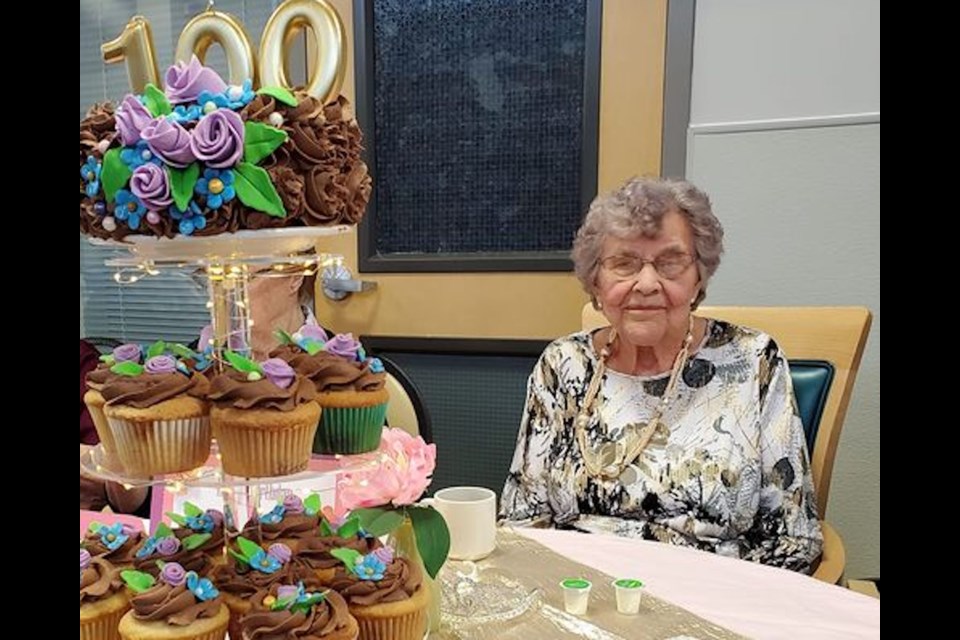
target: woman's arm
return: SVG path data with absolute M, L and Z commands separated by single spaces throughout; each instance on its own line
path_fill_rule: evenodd
M 763 357 L 767 360 L 761 366 L 761 371 L 769 371 L 769 383 L 760 379 L 760 400 L 761 404 L 759 436 L 762 476 L 758 510 L 753 525 L 742 537 L 743 558 L 810 574 L 822 550 L 822 535 L 802 423 L 796 411 L 792 385 L 786 358 L 772 341 Z

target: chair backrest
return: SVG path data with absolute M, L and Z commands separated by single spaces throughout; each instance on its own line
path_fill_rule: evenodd
M 698 308 L 697 315 L 719 319 L 760 330 L 771 335 L 788 356 L 799 410 L 806 434 L 820 514 L 826 513 L 834 459 L 844 419 L 872 320 L 871 312 L 863 307 L 755 307 L 706 306 Z M 609 324 L 604 316 L 587 302 L 582 313 L 582 329 L 591 329 Z
M 386 420 L 387 426 L 400 428 L 414 435 L 421 435 L 426 443 L 433 443 L 431 418 L 417 385 L 400 368 L 397 364 L 388 358 L 382 356 L 378 356 L 383 363 L 386 374 L 386 386 L 390 397 L 387 409 Z

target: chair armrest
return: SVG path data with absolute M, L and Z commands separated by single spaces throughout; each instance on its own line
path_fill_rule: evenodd
M 812 577 L 831 584 L 841 584 L 845 567 L 845 551 L 842 540 L 834 528 L 827 522 L 821 521 L 824 542 L 821 562 Z

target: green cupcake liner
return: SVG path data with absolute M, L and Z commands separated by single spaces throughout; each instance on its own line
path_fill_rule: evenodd
M 325 454 L 357 454 L 376 450 L 379 445 L 386 416 L 387 402 L 374 406 L 353 408 L 323 407 L 319 424 L 314 441 L 313 452 Z

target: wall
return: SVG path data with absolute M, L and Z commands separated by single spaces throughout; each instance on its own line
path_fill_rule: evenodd
M 827 516 L 841 534 L 847 547 L 849 576 L 880 576 L 880 156 L 879 3 L 872 0 L 777 2 L 758 0 L 699 0 L 696 9 L 687 177 L 708 191 L 727 233 L 727 254 L 710 290 L 708 304 L 799 305 L 865 305 L 874 312 L 874 322 L 839 446 Z

